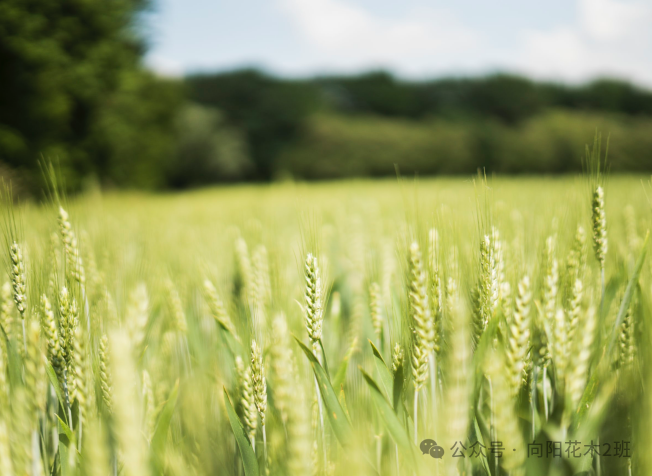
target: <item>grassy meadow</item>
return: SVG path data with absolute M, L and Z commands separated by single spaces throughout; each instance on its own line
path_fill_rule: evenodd
M 176 194 L 90 193 L 67 200 L 54 197 L 43 204 L 5 205 L 4 234 L 6 269 L 0 311 L 0 475 L 79 475 L 107 476 L 423 474 L 456 475 L 651 475 L 652 378 L 650 364 L 652 267 L 644 252 L 651 217 L 649 176 L 615 176 L 592 181 L 585 177 L 387 180 L 235 186 Z

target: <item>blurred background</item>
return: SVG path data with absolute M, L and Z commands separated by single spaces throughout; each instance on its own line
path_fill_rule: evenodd
M 51 160 L 60 167 L 70 191 L 99 185 L 105 188 L 175 189 L 234 182 L 394 176 L 397 167 L 403 175 L 471 174 L 480 168 L 499 174 L 557 174 L 580 171 L 583 148 L 598 129 L 610 137 L 609 156 L 613 172 L 651 172 L 652 159 L 652 0 L 443 1 L 433 0 L 243 0 L 234 3 L 210 0 L 1 0 L 0 5 L 0 174 L 24 194 L 37 193 L 43 185 L 39 162 Z

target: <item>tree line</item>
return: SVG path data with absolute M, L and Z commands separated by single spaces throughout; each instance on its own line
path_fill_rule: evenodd
M 394 174 L 393 162 L 419 173 L 473 173 L 479 166 L 498 172 L 567 172 L 552 156 L 578 163 L 582 147 L 599 125 L 614 131 L 616 170 L 650 170 L 652 149 L 647 131 L 652 119 L 652 93 L 627 82 L 605 79 L 578 86 L 533 81 L 523 77 L 500 74 L 475 78 L 446 78 L 427 81 L 405 81 L 382 71 L 352 76 L 331 76 L 295 80 L 275 77 L 254 69 L 187 76 L 180 79 L 161 78 L 142 66 L 147 43 L 140 20 L 151 5 L 147 0 L 115 0 L 104 2 L 3 0 L 0 4 L 0 175 L 27 191 L 43 189 L 39 161 L 52 161 L 59 167 L 69 189 L 78 190 L 92 182 L 103 186 L 152 189 L 177 188 L 236 181 L 267 181 L 285 177 L 314 179 L 366 175 Z

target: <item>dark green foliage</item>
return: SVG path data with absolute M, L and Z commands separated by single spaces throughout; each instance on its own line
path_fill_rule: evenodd
M 552 83 L 538 83 L 519 76 L 501 74 L 475 78 L 447 78 L 424 82 L 401 81 L 384 72 L 378 72 L 352 77 L 335 77 L 317 78 L 314 82 L 320 89 L 325 102 L 331 109 L 348 114 L 365 114 L 416 119 L 432 116 L 455 118 L 491 118 L 512 125 L 527 119 L 547 109 L 556 108 L 623 113 L 629 115 L 652 115 L 652 92 L 640 89 L 624 81 L 606 79 L 575 87 Z
M 321 78 L 315 80 L 316 84 L 321 90 L 325 100 L 333 109 L 346 113 L 363 113 L 394 117 L 420 117 L 427 111 L 428 105 L 417 88 L 412 85 L 398 81 L 386 72 L 374 72 L 355 77 L 343 77 Z
M 538 83 L 521 77 L 502 74 L 477 78 L 448 78 L 425 82 L 402 81 L 383 71 L 348 77 L 323 77 L 302 81 L 280 80 L 251 69 L 221 74 L 194 76 L 187 79 L 189 94 L 193 101 L 222 110 L 226 123 L 242 132 L 253 163 L 251 177 L 261 179 L 290 176 L 312 179 L 324 179 L 358 176 L 390 176 L 395 174 L 395 163 L 405 174 L 469 174 L 480 168 L 499 173 L 569 173 L 581 171 L 582 145 L 591 139 L 598 128 L 612 137 L 612 171 L 646 171 L 651 167 L 652 143 L 647 132 L 652 124 L 652 93 L 617 80 L 601 80 L 581 86 L 568 86 L 552 83 Z
M 179 86 L 175 81 L 158 78 L 147 72 L 137 70 L 124 73 L 120 88 L 112 95 L 111 100 L 98 112 L 96 127 L 86 140 L 93 146 L 89 159 L 95 166 L 94 173 L 105 182 L 116 186 L 153 189 L 168 186 L 166 169 L 174 159 L 174 148 L 177 140 L 176 125 L 182 102 L 182 94 Z
M 600 79 L 578 88 L 573 88 L 561 85 L 544 85 L 544 89 L 552 105 L 566 108 L 621 113 L 629 115 L 652 115 L 652 95 L 649 91 L 640 89 L 625 81 L 609 79 Z
M 472 81 L 468 86 L 467 100 L 468 108 L 482 116 L 493 117 L 507 124 L 515 124 L 540 112 L 544 105 L 545 97 L 540 90 L 540 86 L 524 78 L 504 75 L 497 75 L 478 81 Z
M 254 178 L 267 180 L 273 177 L 275 170 L 275 160 L 280 151 L 298 137 L 307 116 L 315 108 L 317 100 L 317 91 L 314 86 L 306 82 L 292 81 L 275 79 L 253 70 L 246 70 L 223 74 L 190 76 L 186 81 L 190 99 L 199 103 L 220 109 L 230 124 L 241 130 L 245 137 L 255 169 Z
M 245 143 L 238 131 L 226 125 L 222 114 L 215 109 L 194 104 L 186 104 L 177 117 L 177 142 L 173 161 L 168 170 L 168 184 L 173 187 L 178 188 L 201 185 L 225 181 L 235 181 L 249 178 L 253 171 L 253 165 L 248 157 Z
M 147 6 L 147 0 L 84 1 L 80 0 L 3 0 L 0 4 L 0 143 L 0 161 L 15 169 L 21 170 L 33 187 L 40 177 L 37 161 L 43 157 L 59 163 L 70 188 L 78 188 L 83 177 L 92 176 L 121 185 L 149 187 L 161 185 L 162 181 L 156 172 L 161 158 L 170 148 L 162 139 L 169 135 L 175 108 L 180 98 L 175 86 L 161 82 L 141 69 L 140 60 L 146 47 L 135 29 L 138 16 Z
M 404 175 L 471 174 L 478 169 L 507 174 L 576 173 L 582 170 L 583 143 L 592 140 L 596 129 L 610 132 L 610 167 L 613 172 L 644 172 L 652 169 L 652 136 L 648 133 L 652 126 L 652 118 L 630 118 L 550 109 L 516 125 L 508 125 L 493 119 L 432 119 L 413 121 L 365 116 L 348 117 L 334 114 L 317 114 L 310 119 L 304 135 L 291 147 L 287 148 L 279 158 L 279 169 L 297 178 L 316 179 L 374 176 L 394 176 L 396 163 Z

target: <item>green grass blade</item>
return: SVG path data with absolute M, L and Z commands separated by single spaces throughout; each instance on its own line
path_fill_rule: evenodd
M 612 352 L 617 338 L 619 334 L 618 331 L 630 306 L 642 269 L 645 260 L 647 249 L 647 244 L 649 237 L 649 232 L 648 230 L 642 248 L 633 273 L 628 283 L 621 303 L 610 339 L 607 354 L 609 357 Z
M 612 360 L 615 341 L 620 334 L 619 329 L 633 297 L 645 259 L 649 235 L 649 231 L 646 235 L 642 248 L 633 273 L 628 282 L 619 310 L 618 314 L 611 333 L 610 340 L 607 350 L 603 352 L 597 365 L 591 375 L 585 388 L 576 413 L 574 414 L 572 423 L 570 429 L 572 433 L 577 432 L 582 423 L 586 418 L 599 390 L 601 380 L 609 380 L 609 374 L 608 370 L 609 364 Z
M 405 428 L 401 423 L 392 406 L 386 398 L 378 385 L 370 375 L 360 368 L 362 375 L 370 389 L 370 393 L 383 422 L 388 432 L 394 441 L 404 453 L 412 466 L 417 467 L 418 463 L 418 456 L 417 449 L 411 441 Z
M 351 358 L 354 352 L 350 350 L 346 354 L 344 358 L 340 364 L 336 373 L 332 380 L 332 384 L 333 388 L 337 388 L 341 386 L 345 381 L 349 363 Z M 357 342 L 357 339 L 354 341 Z
M 591 402 L 595 399 L 603 372 L 603 368 L 599 365 L 593 372 L 585 388 L 576 412 L 573 417 L 572 423 L 570 429 L 570 433 L 575 433 L 584 420 L 589 408 Z
M 403 408 L 401 404 L 404 388 L 404 368 L 402 363 L 397 368 L 394 374 L 393 381 L 393 389 L 392 396 L 393 408 L 398 415 Z
M 219 331 L 221 336 L 233 358 L 235 359 L 236 356 L 241 356 L 245 355 L 241 344 L 238 340 L 224 324 L 218 320 L 217 322 Z
M 480 442 L 480 437 L 486 444 L 488 441 L 484 435 L 489 433 L 486 430 L 486 424 L 485 429 L 486 433 L 483 432 L 480 426 L 480 421 L 477 417 L 473 418 L 474 428 L 476 439 L 476 441 Z M 488 463 L 486 454 L 484 452 L 480 452 L 481 456 L 480 455 L 482 465 L 487 475 L 491 473 L 490 467 Z M 483 425 L 485 423 L 482 421 Z
M 55 455 L 53 464 L 49 472 L 50 476 L 56 476 L 60 474 L 61 474 L 60 456 L 60 452 L 58 451 Z
M 2 326 L 0 326 L 5 341 L 7 352 L 7 364 L 9 371 L 9 377 L 11 385 L 22 385 L 22 367 L 19 354 L 14 340 L 9 338 Z
M 338 400 L 344 411 L 349 421 L 350 422 L 352 421 L 351 420 L 350 416 L 346 402 L 346 397 L 343 385 L 340 387 L 340 391 L 338 396 Z
M 152 437 L 151 450 L 155 455 L 162 455 L 170 424 L 178 399 L 179 381 L 177 380 L 164 406 L 159 415 L 154 433 Z
M 475 370 L 475 374 L 473 396 L 471 400 L 473 402 L 477 401 L 479 389 L 482 382 L 483 371 L 484 367 L 483 364 L 485 360 L 487 352 L 491 347 L 494 337 L 498 330 L 500 321 L 504 318 L 499 312 L 489 323 L 487 327 L 482 334 L 474 353 L 473 358 L 473 367 Z
M 75 476 L 76 474 L 77 453 L 74 433 L 66 423 L 56 414 L 59 426 L 59 443 L 58 447 L 59 459 L 61 470 L 61 476 Z
M 369 343 L 371 346 L 374 357 L 375 365 L 378 372 L 381 387 L 384 392 L 384 396 L 387 398 L 393 397 L 393 380 L 392 375 L 383 358 L 380 352 L 370 339 Z
M 605 292 L 602 309 L 602 313 L 598 316 L 600 320 L 600 322 L 604 322 L 609 313 L 612 304 L 618 293 L 623 277 L 618 273 L 617 275 L 612 277 L 608 282 L 605 287 Z
M 319 386 L 321 396 L 333 431 L 338 440 L 343 447 L 348 447 L 352 440 L 352 428 L 346 415 L 340 404 L 323 367 L 319 363 L 310 349 L 294 336 L 295 339 L 308 359 L 312 367 Z
M 259 468 L 255 453 L 249 440 L 246 435 L 238 417 L 234 409 L 226 388 L 224 388 L 224 400 L 230 424 L 236 439 L 237 444 L 241 454 L 244 470 L 246 476 L 259 476 Z
M 75 437 L 73 432 L 67 424 L 57 415 L 55 416 L 57 417 L 61 430 L 63 431 L 63 435 L 65 435 L 68 441 L 66 443 L 68 446 L 75 441 Z
M 617 382 L 616 374 L 612 373 L 604 377 L 604 383 L 601 385 L 592 402 L 590 408 L 586 409 L 586 417 L 582 419 L 582 425 L 577 428 L 577 432 L 571 434 L 573 440 L 587 441 L 600 434 L 600 430 L 608 414 L 613 409 L 609 407 L 614 397 L 614 392 Z M 583 455 L 583 458 L 570 458 L 569 460 L 575 469 L 576 474 L 582 471 L 590 471 L 592 460 L 590 456 Z
M 340 387 L 344 382 L 346 378 L 346 374 L 348 369 L 348 366 L 350 359 L 345 357 L 340 364 L 336 373 L 332 381 L 333 387 Z
M 330 383 L 330 381 L 331 381 L 329 368 L 328 366 L 326 354 L 325 349 L 324 349 L 322 340 L 320 338 L 319 343 L 322 355 L 323 366 L 327 377 L 328 377 Z
M 77 473 L 76 469 L 77 453 L 73 445 L 70 444 L 68 440 L 64 438 L 59 440 L 59 447 L 58 451 L 59 455 L 59 460 L 61 471 L 61 476 L 75 476 Z
M 64 395 L 58 380 L 56 373 L 53 368 L 49 361 L 45 362 L 46 369 L 46 373 L 50 382 L 54 389 L 61 408 L 66 408 Z M 64 415 L 67 421 L 67 416 L 64 410 Z

